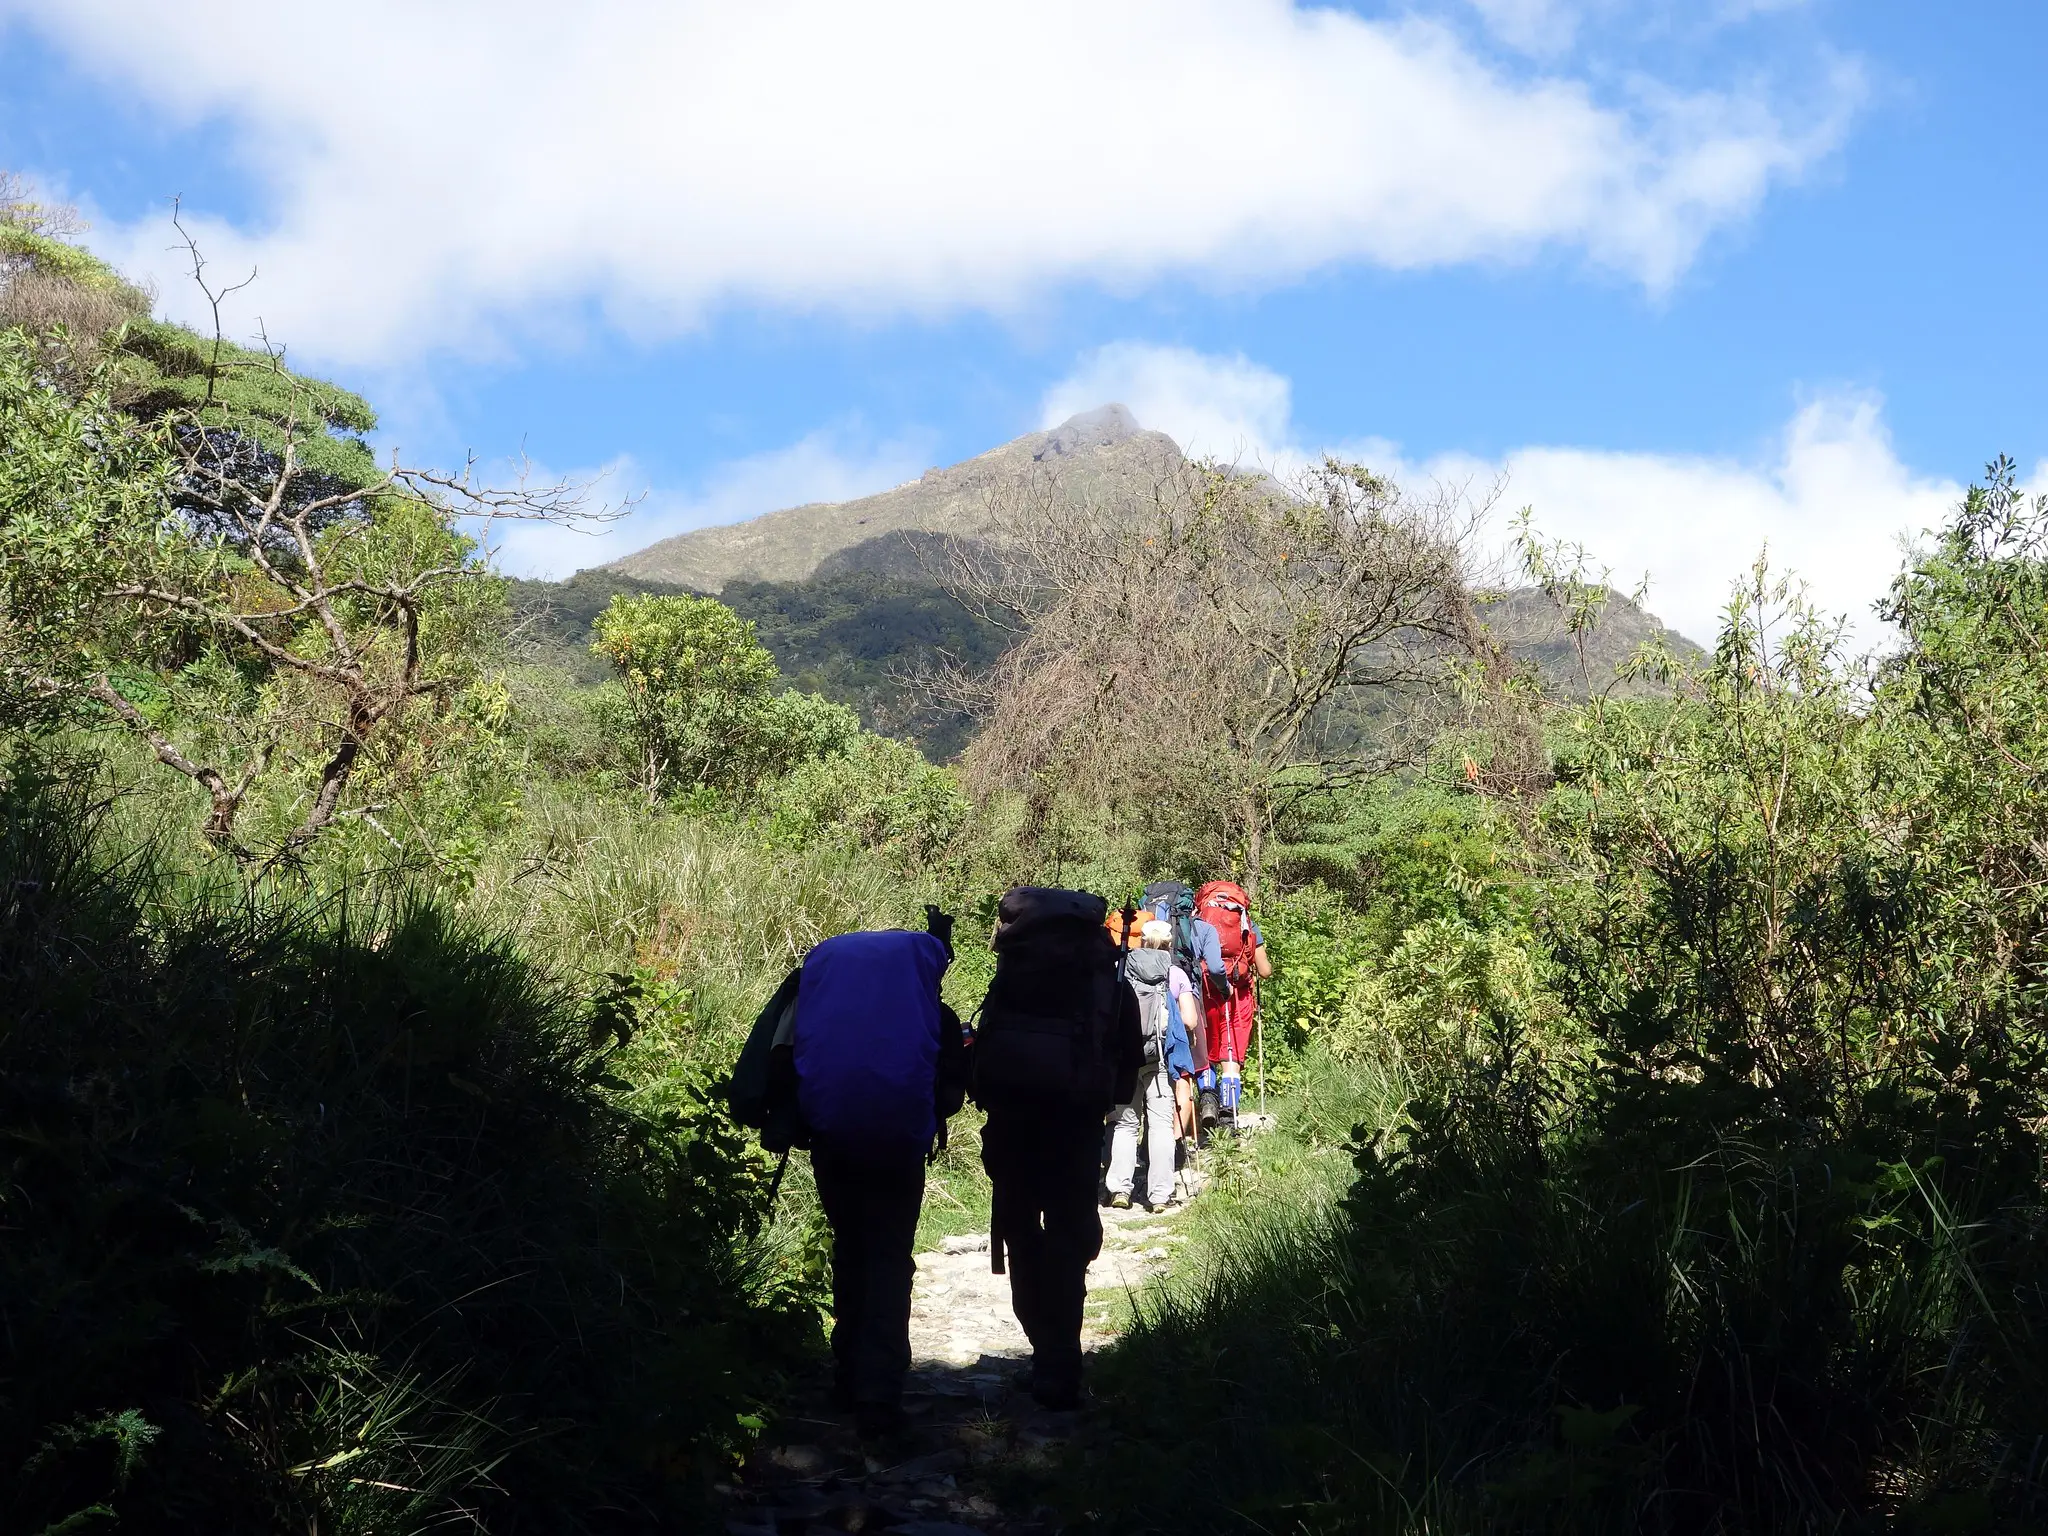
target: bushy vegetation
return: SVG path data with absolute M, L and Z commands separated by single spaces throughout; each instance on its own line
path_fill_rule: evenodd
M 1343 1203 L 1235 1232 L 1214 1266 L 1160 1303 L 1122 1349 L 1116 1380 L 1137 1454 L 1162 1453 L 1193 1414 L 1215 1452 L 1209 1479 L 1162 1517 L 1156 1492 L 1129 1518 L 1160 1527 L 1546 1531 L 2027 1530 L 2048 1512 L 2042 1478 L 2044 1041 L 2039 1011 L 2040 869 L 2018 851 L 2035 834 L 2041 673 L 2041 543 L 2048 514 L 1999 464 L 1892 591 L 1906 645 L 1872 672 L 1843 657 L 1834 632 L 1760 569 L 1732 605 L 1717 653 L 1666 698 L 1592 702 L 1551 724 L 1552 787 L 1490 823 L 1516 896 L 1486 920 L 1427 914 L 1358 973 L 1327 1034 L 1350 1057 L 1403 1068 L 1414 1096 L 1393 1128 L 1361 1124 Z
M 716 1088 L 760 1002 L 822 936 L 917 920 L 926 900 L 960 914 L 949 995 L 966 1015 L 989 977 L 994 895 L 1018 881 L 1081 885 L 1122 900 L 1156 877 L 1246 873 L 1278 972 L 1265 991 L 1263 1074 L 1281 1129 L 1210 1153 L 1189 1258 L 1101 1372 L 1109 1448 L 1065 1466 L 1063 1499 L 1107 1528 L 1551 1532 L 2031 1531 L 2048 1520 L 2042 984 L 2048 928 L 2048 513 L 2002 461 L 1914 557 L 1885 604 L 1899 644 L 1870 664 L 1761 567 L 1738 591 L 1715 652 L 1693 655 L 1626 608 L 1648 647 L 1622 667 L 1587 643 L 1613 596 L 1530 541 L 1530 588 L 1482 601 L 1463 587 L 1456 508 L 1418 506 L 1376 475 L 1332 464 L 1297 503 L 1201 468 L 1169 563 L 1129 525 L 1045 529 L 1023 645 L 931 588 L 860 575 L 704 597 L 593 573 L 546 594 L 498 581 L 463 518 L 574 509 L 367 461 L 368 405 L 260 353 L 176 331 L 34 209 L 0 204 L 0 984 L 0 1450 L 20 1526 L 403 1531 L 463 1519 L 489 1530 L 685 1529 L 816 1343 L 823 1249 L 800 1161 L 770 1213 L 766 1165 L 725 1120 Z M 1277 659 L 1206 716 L 1181 687 L 1199 658 L 1145 641 L 1170 602 L 1182 582 Z M 994 722 L 955 771 L 927 759 L 963 744 L 969 715 L 911 718 L 890 668 L 949 657 Z M 969 1123 L 934 1169 L 926 1235 L 986 1220 Z M 1330 620 L 1328 573 L 1386 596 Z M 1481 621 L 1514 614 L 1534 667 Z
M 601 687 L 523 651 L 503 589 L 459 524 L 465 514 L 569 510 L 449 477 L 356 475 L 347 452 L 369 409 L 331 386 L 124 311 L 85 345 L 46 312 L 1 333 L 0 824 L 0 1226 L 0 1442 L 10 1529 L 410 1530 L 461 1522 L 492 1530 L 687 1529 L 818 1340 L 822 1262 L 801 1176 L 770 1220 L 768 1162 L 733 1130 L 714 1089 L 763 995 L 820 936 L 915 917 L 964 810 L 949 775 L 817 696 L 788 691 L 746 624 L 721 605 L 664 593 L 612 625 Z M 12 226 L 0 287 L 23 304 L 104 275 L 65 241 Z M 709 639 L 729 666 L 709 679 L 690 644 Z

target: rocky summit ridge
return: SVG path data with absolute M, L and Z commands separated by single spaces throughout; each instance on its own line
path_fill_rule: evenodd
M 1142 427 L 1128 408 L 1112 402 L 886 491 L 843 503 L 812 503 L 665 539 L 561 586 L 563 593 L 584 586 L 608 592 L 620 582 L 727 595 L 744 611 L 786 608 L 793 584 L 808 584 L 818 602 L 859 607 L 866 614 L 860 646 L 870 649 L 903 615 L 884 621 L 882 611 L 936 591 L 925 562 L 933 544 L 945 538 L 972 538 L 988 530 L 993 509 L 1020 495 L 1047 493 L 1083 504 L 1139 506 L 1185 461 L 1171 437 Z M 1617 593 L 1579 651 L 1552 604 L 1535 589 L 1499 593 L 1484 602 L 1485 621 L 1511 652 L 1531 662 L 1551 692 L 1576 697 L 1615 685 L 1615 669 L 1645 641 L 1658 637 L 1679 655 L 1697 656 L 1699 648 Z M 1621 687 L 1626 694 L 1656 689 L 1637 679 Z M 863 695 L 859 707 L 871 712 L 874 700 Z M 887 579 L 872 591 L 861 584 Z M 574 644 L 588 644 L 580 628 Z
M 816 503 L 770 512 L 741 523 L 698 530 L 664 539 L 604 567 L 622 575 L 718 593 L 735 580 L 794 581 L 858 570 L 914 575 L 918 537 L 972 537 L 988 528 L 992 503 L 1035 485 L 1080 502 L 1111 502 L 1144 496 L 1183 459 L 1179 448 L 1166 434 L 1142 428 L 1128 408 L 1113 402 L 1076 415 L 1048 430 L 1030 433 L 958 464 L 930 469 L 917 479 L 876 494 L 844 503 Z

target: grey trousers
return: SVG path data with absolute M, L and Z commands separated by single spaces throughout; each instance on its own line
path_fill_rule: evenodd
M 1110 1194 L 1131 1194 L 1134 1181 L 1141 1124 L 1145 1138 L 1147 1158 L 1147 1203 L 1157 1207 L 1172 1196 L 1174 1184 L 1174 1095 L 1169 1075 L 1160 1069 L 1143 1078 L 1133 1100 L 1113 1111 L 1111 1146 L 1107 1183 Z

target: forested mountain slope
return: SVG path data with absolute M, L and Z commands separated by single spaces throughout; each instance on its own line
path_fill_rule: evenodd
M 956 756 L 970 736 L 972 722 L 959 712 L 922 710 L 905 694 L 904 678 L 953 662 L 978 670 L 995 660 L 1007 643 L 1007 633 L 973 614 L 932 581 L 857 570 L 796 582 L 733 581 L 720 599 L 751 622 L 791 686 L 854 708 L 867 728 L 914 743 L 937 761 Z M 533 658 L 564 667 L 584 683 L 597 684 L 613 674 L 610 665 L 590 650 L 595 621 L 614 595 L 676 594 L 690 589 L 601 569 L 581 572 L 563 582 L 514 581 L 511 585 L 522 644 Z
M 686 591 L 715 594 L 752 622 L 791 684 L 855 708 L 868 728 L 913 741 L 934 757 L 951 758 L 966 744 L 973 722 L 958 712 L 921 710 L 906 694 L 903 680 L 946 663 L 979 670 L 1000 656 L 1010 637 L 957 601 L 937 580 L 947 544 L 986 532 L 1002 508 L 1045 499 L 1143 512 L 1186 460 L 1169 436 L 1144 429 L 1124 405 L 1106 404 L 884 493 L 841 504 L 813 504 L 768 513 L 741 523 L 679 535 L 559 583 L 515 581 L 512 592 L 530 642 L 586 682 L 601 681 L 609 669 L 588 651 L 592 623 L 614 595 Z M 1606 691 L 1640 692 L 1648 683 L 1616 680 L 1616 668 L 1654 637 L 1684 656 L 1699 650 L 1625 598 L 1610 598 L 1597 623 L 1575 643 L 1540 590 L 1507 591 L 1484 605 L 1487 621 L 1512 653 L 1533 665 L 1549 692 L 1562 698 Z
M 956 663 L 977 671 L 995 661 L 1011 639 L 1005 631 L 976 615 L 930 578 L 858 569 L 787 582 L 735 580 L 720 594 L 723 601 L 751 622 L 791 685 L 854 708 L 869 729 L 915 743 L 937 761 L 956 756 L 972 733 L 972 721 L 956 711 L 922 709 L 906 692 L 904 680 L 939 665 Z M 1640 694 L 1650 683 L 1617 680 L 1616 669 L 1644 643 L 1657 638 L 1681 656 L 1698 657 L 1700 649 L 1625 598 L 1615 596 L 1584 639 L 1584 659 L 1540 590 L 1527 588 L 1507 592 L 1486 605 L 1486 619 L 1511 653 L 1532 665 L 1549 693 L 1562 699 L 1610 689 Z M 535 655 L 593 685 L 610 675 L 610 666 L 590 650 L 594 622 L 615 594 L 679 593 L 690 589 L 601 567 L 559 582 L 517 581 L 510 584 L 522 642 Z

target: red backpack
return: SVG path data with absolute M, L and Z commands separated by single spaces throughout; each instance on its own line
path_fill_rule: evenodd
M 1256 945 L 1250 930 L 1248 897 L 1241 885 L 1221 880 L 1204 883 L 1196 893 L 1195 916 L 1213 926 L 1218 933 L 1226 971 L 1236 984 L 1249 980 L 1253 967 L 1253 955 Z

